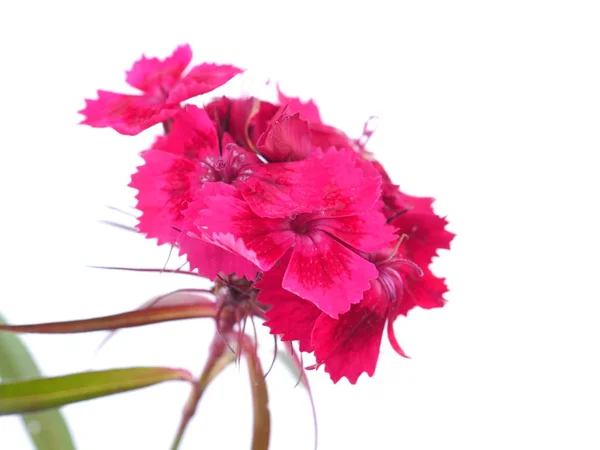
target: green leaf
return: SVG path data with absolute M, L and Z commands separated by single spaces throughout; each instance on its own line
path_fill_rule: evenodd
M 66 423 L 58 410 L 49 410 L 42 412 L 23 414 L 22 418 L 31 439 L 38 450 L 76 450 Z M 16 336 L 6 333 L 0 333 L 0 378 L 5 381 L 23 378 L 39 377 L 41 374 L 31 355 L 21 340 Z M 4 317 L 0 314 L 0 324 L 6 323 Z
M 178 450 L 187 427 L 194 414 L 201 399 L 208 386 L 227 366 L 236 361 L 237 356 L 225 343 L 225 342 L 220 336 L 216 336 L 211 347 L 211 353 L 202 373 L 193 388 L 185 406 L 177 433 L 170 450 Z
M 140 368 L 131 368 L 84 372 L 71 375 L 9 382 L 0 384 L 0 415 L 6 415 L 43 410 L 77 402 L 129 391 L 167 381 L 178 380 L 192 381 L 192 375 L 187 370 L 157 367 L 142 367 Z
M 146 309 L 155 309 L 161 307 L 189 306 L 193 305 L 206 307 L 206 317 L 214 317 L 216 314 L 216 307 L 212 292 L 204 289 L 179 289 L 168 293 L 157 296 L 152 298 L 140 306 L 135 311 Z M 103 340 L 99 348 L 103 347 L 120 329 L 112 329 Z M 198 308 L 195 312 L 199 312 L 202 308 Z M 211 296 L 206 295 L 211 293 Z
M 200 303 L 170 305 L 141 309 L 119 314 L 89 319 L 59 322 L 38 324 L 18 325 L 0 325 L 0 331 L 6 331 L 14 333 L 63 334 L 68 333 L 79 333 L 95 331 L 115 330 L 123 328 L 128 328 L 170 321 L 198 318 L 215 317 L 217 308 L 213 302 L 204 299 Z

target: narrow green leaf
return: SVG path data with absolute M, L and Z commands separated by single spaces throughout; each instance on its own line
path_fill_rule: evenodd
M 211 292 L 204 289 L 179 289 L 168 293 L 153 297 L 135 310 L 150 309 L 155 309 L 161 307 L 172 307 L 186 305 L 206 306 L 209 312 L 209 316 L 213 318 L 213 308 L 216 315 L 216 308 L 214 299 Z M 104 346 L 118 331 L 118 329 L 112 329 L 101 343 L 98 349 Z M 211 293 L 211 296 L 206 295 Z
M 76 450 L 66 423 L 58 410 L 49 410 L 41 412 L 23 414 L 22 418 L 27 431 L 37 450 Z M 21 340 L 16 336 L 6 333 L 0 333 L 0 378 L 5 381 L 23 378 L 40 377 L 41 374 L 31 355 Z M 0 314 L 0 324 L 6 324 L 4 317 Z
M 141 326 L 170 321 L 199 318 L 216 317 L 216 307 L 214 303 L 207 300 L 201 303 L 191 304 L 170 305 L 136 310 L 119 314 L 89 319 L 39 324 L 17 325 L 0 325 L 0 331 L 6 331 L 16 333 L 58 334 L 113 330 Z
M 192 381 L 192 375 L 187 370 L 157 367 L 132 368 L 85 372 L 63 376 L 9 382 L 0 384 L 0 415 L 6 415 L 43 410 L 82 401 L 137 389 L 167 381 L 176 380 Z
M 236 360 L 236 354 L 226 345 L 224 340 L 220 336 L 216 336 L 211 347 L 210 355 L 202 372 L 199 378 L 195 384 L 185 405 L 179 427 L 175 438 L 171 446 L 171 450 L 178 450 L 187 427 L 194 414 L 201 399 L 208 386 L 225 368 Z

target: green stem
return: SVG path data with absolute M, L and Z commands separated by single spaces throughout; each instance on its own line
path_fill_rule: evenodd
M 200 388 L 202 377 L 200 377 L 194 385 L 184 408 L 181 421 L 175 438 L 171 447 L 171 450 L 178 450 L 187 427 L 191 419 L 194 415 L 198 404 L 202 394 L 202 390 Z
M 216 335 L 211 346 L 211 350 L 209 358 L 202 373 L 194 385 L 184 408 L 178 430 L 170 450 L 178 450 L 188 425 L 197 410 L 197 406 L 204 392 L 213 379 L 231 363 L 235 361 L 236 355 L 229 347 L 220 335 Z

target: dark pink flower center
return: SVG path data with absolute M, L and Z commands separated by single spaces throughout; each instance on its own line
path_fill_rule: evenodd
M 154 104 L 165 104 L 167 100 L 170 91 L 175 83 L 174 79 L 168 81 L 164 81 L 159 84 L 155 85 L 146 92 L 146 98 L 149 103 Z M 153 85 L 156 81 L 152 81 Z
M 208 171 L 200 179 L 201 182 L 212 181 L 220 181 L 227 184 L 231 184 L 236 180 L 242 169 L 247 163 L 245 154 L 234 144 L 229 144 L 221 157 L 207 156 L 201 163 Z
M 292 212 L 289 217 L 290 221 L 291 229 L 297 234 L 307 234 L 310 229 L 310 223 L 313 218 L 313 214 L 309 213 L 303 213 L 299 214 L 295 212 Z

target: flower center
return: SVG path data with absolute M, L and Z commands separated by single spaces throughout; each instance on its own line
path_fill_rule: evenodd
M 306 213 L 299 214 L 293 211 L 289 217 L 291 221 L 291 227 L 293 231 L 297 234 L 306 234 L 309 230 L 310 226 L 310 221 L 311 215 Z

